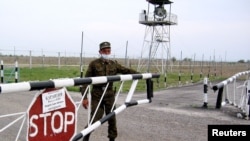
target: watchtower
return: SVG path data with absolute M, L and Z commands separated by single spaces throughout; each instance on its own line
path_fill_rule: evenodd
M 141 53 L 141 57 L 139 60 L 137 71 L 145 71 L 150 72 L 151 71 L 163 73 L 166 71 L 166 67 L 168 63 L 168 61 L 171 57 L 170 38 L 170 26 L 173 25 L 177 25 L 177 15 L 172 14 L 171 11 L 171 6 L 172 2 L 168 0 L 146 0 L 148 3 L 148 10 L 142 10 L 142 11 L 139 16 L 139 23 L 145 25 L 146 25 L 144 39 Z M 153 6 L 153 11 L 151 11 L 150 6 Z M 147 66 L 146 71 L 145 69 Z

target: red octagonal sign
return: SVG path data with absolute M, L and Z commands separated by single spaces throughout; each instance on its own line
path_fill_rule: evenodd
M 27 140 L 30 141 L 68 141 L 72 139 L 76 131 L 76 106 L 65 88 L 58 89 L 50 88 L 51 89 L 46 89 L 35 97 L 28 110 L 28 123 Z

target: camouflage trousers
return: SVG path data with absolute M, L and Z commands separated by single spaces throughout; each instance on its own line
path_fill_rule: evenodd
M 104 113 L 104 111 L 107 116 L 111 111 L 115 98 L 114 94 L 113 96 L 107 95 L 106 97 L 105 95 L 101 102 L 97 112 L 92 123 L 93 123 L 99 120 L 103 117 Z M 110 118 L 108 121 L 108 138 L 116 138 L 117 136 L 117 130 L 116 121 L 116 117 L 115 115 L 111 117 Z M 93 116 L 100 100 L 100 97 L 97 97 L 92 94 L 91 101 L 91 120 Z M 115 108 L 114 106 L 114 108 L 113 111 Z

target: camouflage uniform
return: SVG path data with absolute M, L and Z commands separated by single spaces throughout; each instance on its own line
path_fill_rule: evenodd
M 133 74 L 137 73 L 135 70 L 127 68 L 121 65 L 116 61 L 108 60 L 101 58 L 95 60 L 90 63 L 86 73 L 85 76 L 86 77 L 104 76 L 120 74 Z M 93 123 L 99 120 L 103 117 L 104 111 L 106 115 L 110 113 L 115 99 L 115 92 L 113 89 L 113 84 L 114 83 L 110 82 L 106 92 L 101 103 L 99 108 L 94 119 L 92 123 Z M 101 97 L 106 86 L 106 84 L 95 84 L 97 85 L 93 85 L 91 92 L 91 117 L 92 117 L 100 100 Z M 108 138 L 115 138 L 117 137 L 116 116 L 114 116 L 109 119 L 108 124 L 109 124 L 108 129 Z M 82 91 L 82 95 L 86 89 L 86 85 L 84 85 Z M 87 98 L 85 95 L 85 99 Z

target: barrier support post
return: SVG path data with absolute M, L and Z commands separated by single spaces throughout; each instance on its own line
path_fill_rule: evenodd
M 147 79 L 146 81 L 147 89 L 147 100 L 148 98 L 151 103 L 151 99 L 153 96 L 153 81 L 151 79 Z
M 19 82 L 18 81 L 19 76 L 18 75 L 18 62 L 16 60 L 15 65 L 15 83 Z
M 206 76 L 204 79 L 203 85 L 204 83 L 204 91 L 203 89 L 204 95 L 203 100 L 204 102 L 202 107 L 205 108 L 207 108 L 208 101 L 207 98 L 208 84 L 208 79 Z
M 223 95 L 223 90 L 224 86 L 220 88 L 219 89 L 216 103 L 216 108 L 219 109 L 221 108 L 221 104 Z
M 4 69 L 3 60 L 1 60 L 1 73 L 0 71 L 1 75 L 1 83 L 4 83 Z

